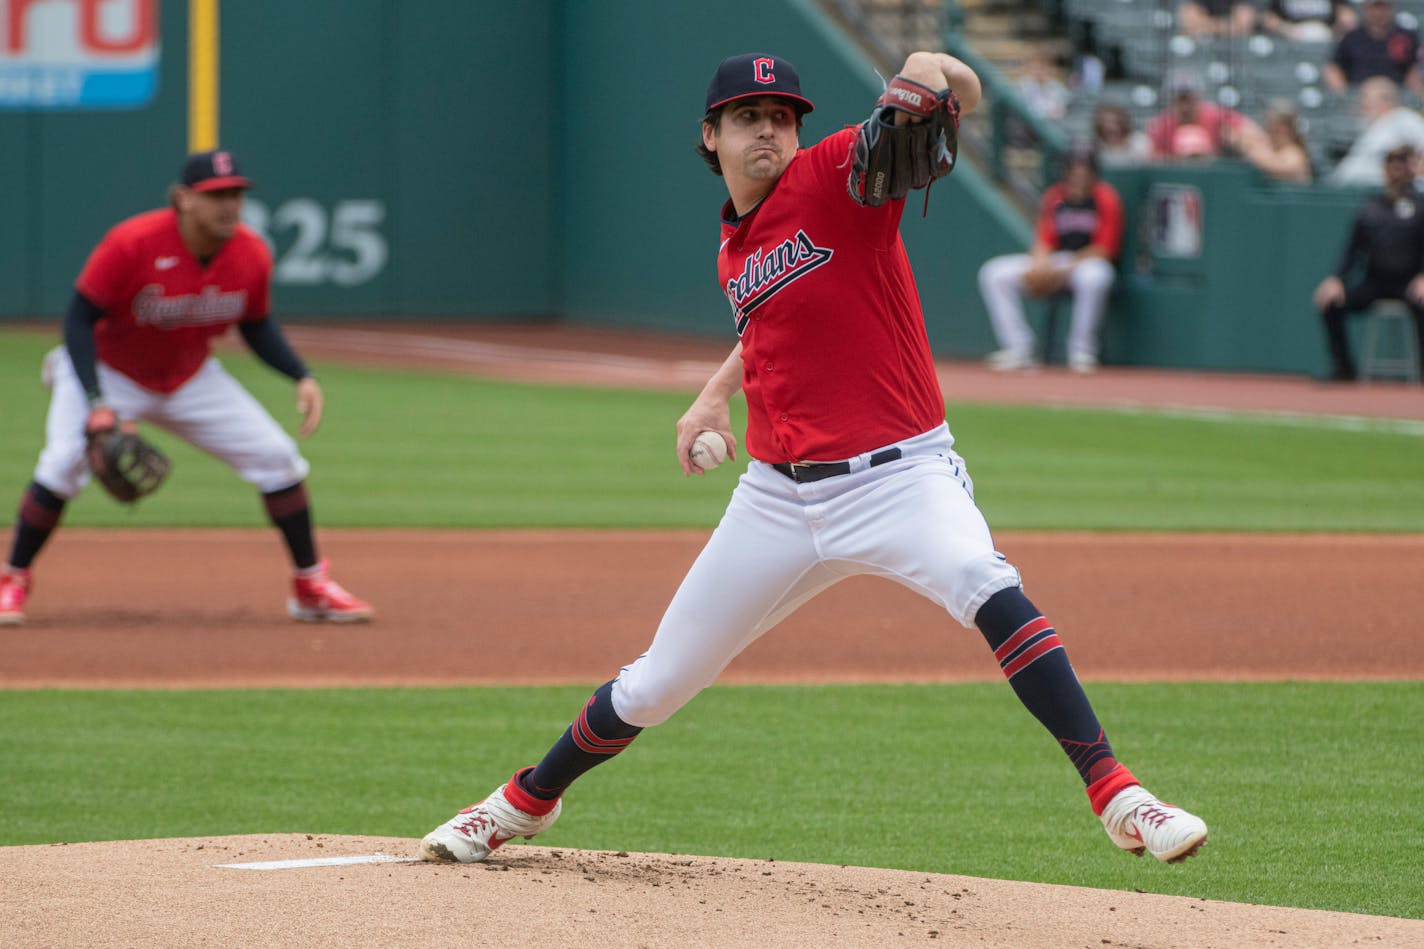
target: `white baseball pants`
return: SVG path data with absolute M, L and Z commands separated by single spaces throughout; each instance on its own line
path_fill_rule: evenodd
M 767 464 L 753 460 L 736 487 L 723 518 L 675 594 L 647 652 L 622 670 L 611 691 L 615 713 L 628 724 L 643 727 L 661 723 L 713 681 L 736 655 L 821 590 L 846 577 L 863 573 L 890 578 L 941 605 L 960 623 L 970 628 L 980 607 L 997 591 L 1021 584 L 1018 571 L 995 550 L 988 526 L 973 499 L 973 486 L 946 424 L 899 444 L 901 459 L 870 468 L 871 451 L 851 459 L 851 472 L 804 485 L 796 483 Z
M 1001 349 L 1028 353 L 1035 349 L 1035 337 L 1025 319 L 1023 301 L 1023 276 L 1030 269 L 1032 258 L 1027 254 L 1013 254 L 991 258 L 982 265 L 978 274 L 980 289 Z M 1067 351 L 1070 356 L 1097 358 L 1099 350 L 1099 332 L 1109 295 L 1115 280 L 1114 264 L 1101 258 L 1087 258 L 1074 265 L 1066 281 L 1072 296 L 1071 324 L 1067 341 Z M 1050 256 L 1050 261 L 1059 267 L 1067 265 L 1074 257 L 1070 252 L 1060 252 Z
M 280 427 L 263 406 L 214 359 L 209 358 L 191 380 L 169 395 L 142 388 L 130 378 L 99 361 L 97 368 L 104 399 L 121 420 L 147 421 L 164 429 L 231 466 L 241 479 L 268 493 L 290 487 L 305 479 L 311 468 L 290 436 Z M 84 429 L 90 406 L 66 351 L 60 346 L 45 357 L 43 376 L 53 390 L 46 423 L 46 442 L 34 471 L 34 480 L 61 498 L 73 499 L 91 479 L 86 459 Z

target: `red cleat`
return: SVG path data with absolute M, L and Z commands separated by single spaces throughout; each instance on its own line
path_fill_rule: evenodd
M 24 608 L 27 596 L 32 584 L 30 571 L 26 569 L 5 568 L 0 570 L 0 625 L 21 625 L 25 620 Z
M 370 605 L 351 594 L 330 577 L 328 560 L 323 559 L 309 576 L 298 575 L 293 577 L 293 594 L 288 600 L 288 615 L 297 621 L 345 623 L 370 621 L 375 611 Z

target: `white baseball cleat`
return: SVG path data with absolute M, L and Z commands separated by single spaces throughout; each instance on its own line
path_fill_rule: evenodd
M 1140 785 L 1133 785 L 1117 793 L 1103 810 L 1100 818 L 1105 830 L 1115 845 L 1140 857 L 1145 850 L 1163 862 L 1180 862 L 1195 854 L 1207 839 L 1208 829 L 1204 821 L 1183 809 L 1161 802 Z
M 421 856 L 423 860 L 468 863 L 483 861 L 496 849 L 515 837 L 530 838 L 548 829 L 561 813 L 562 801 L 557 802 L 548 814 L 540 816 L 528 814 L 509 803 L 505 796 L 505 786 L 502 785 L 481 802 L 461 811 L 451 819 L 425 836 L 421 844 Z

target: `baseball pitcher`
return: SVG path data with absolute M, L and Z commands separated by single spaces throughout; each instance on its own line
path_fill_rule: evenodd
M 909 56 L 867 119 L 802 150 L 797 145 L 803 116 L 813 110 L 791 62 L 769 54 L 737 55 L 720 63 L 707 91 L 699 152 L 730 193 L 721 213 L 717 274 L 740 341 L 678 423 L 677 453 L 685 474 L 699 473 L 688 452 L 701 434 L 715 431 L 735 451 L 728 400 L 740 387 L 749 407 L 745 446 L 752 458 L 719 524 L 674 596 L 647 650 L 596 691 L 547 755 L 423 838 L 421 854 L 430 860 L 479 861 L 512 837 L 540 834 L 559 816 L 562 794 L 579 775 L 624 750 L 644 728 L 661 723 L 711 683 L 735 656 L 812 596 L 848 575 L 869 574 L 891 579 L 938 603 L 961 625 L 980 628 L 1015 693 L 1058 741 L 1085 783 L 1090 804 L 1116 846 L 1173 862 L 1194 853 L 1208 835 L 1201 819 L 1158 800 L 1118 761 L 1047 618 L 1023 595 L 1018 571 L 995 548 L 947 423 L 914 281 L 898 229 L 907 194 L 949 174 L 955 164 L 959 116 L 980 102 L 979 78 L 958 59 L 922 51 Z

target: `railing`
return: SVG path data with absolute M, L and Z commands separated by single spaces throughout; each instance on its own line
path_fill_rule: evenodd
M 1036 206 L 1039 194 L 1055 175 L 1058 165 L 1069 146 L 1068 134 L 1060 124 L 1046 120 L 1031 110 L 1019 95 L 1013 83 L 990 61 L 969 45 L 959 26 L 963 20 L 952 16 L 948 18 L 944 39 L 944 51 L 966 63 L 979 76 L 984 93 L 980 122 L 985 127 L 977 129 L 972 121 L 961 127 L 961 142 L 969 145 L 976 160 L 984 166 L 994 180 L 1004 186 L 1022 203 L 1031 208 Z M 1016 124 L 1026 131 L 1031 148 L 1014 147 L 1008 131 Z M 951 0 L 946 6 L 957 8 L 958 4 Z

